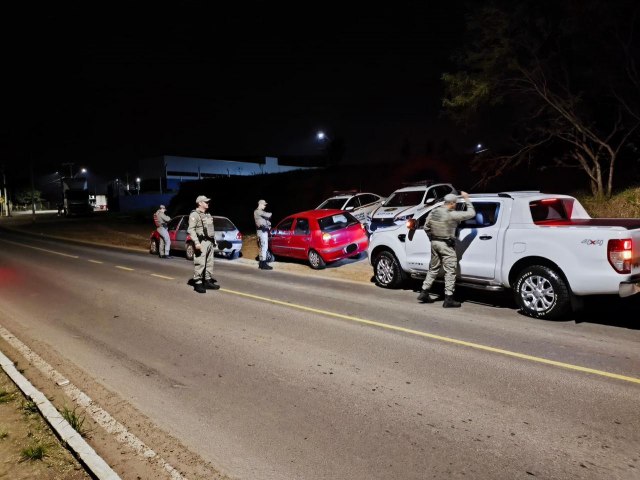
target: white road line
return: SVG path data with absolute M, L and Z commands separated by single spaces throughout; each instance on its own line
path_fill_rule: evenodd
M 116 265 L 115 268 L 116 268 L 128 271 L 134 271 L 134 269 L 127 267 Z
M 46 249 L 32 246 L 8 240 L 3 240 L 4 242 L 9 243 L 20 246 L 22 248 L 29 248 L 35 250 L 41 251 L 58 255 L 77 259 L 80 257 L 78 256 L 72 255 L 64 253 Z
M 169 280 L 173 280 L 176 278 L 167 276 L 151 273 L 150 275 L 155 277 Z
M 95 260 L 89 259 L 87 261 L 92 263 L 99 264 L 104 264 L 102 263 L 104 262 Z
M 176 469 L 129 431 L 106 411 L 96 404 L 92 399 L 70 382 L 61 374 L 17 338 L 10 332 L 0 325 L 0 336 L 22 354 L 24 358 L 46 376 L 62 387 L 65 393 L 89 414 L 94 421 L 115 437 L 117 441 L 127 446 L 136 452 L 138 456 L 148 461 L 155 461 L 167 472 L 172 480 L 187 480 Z M 98 477 L 102 479 L 112 479 L 121 478 L 116 475 L 115 477 Z

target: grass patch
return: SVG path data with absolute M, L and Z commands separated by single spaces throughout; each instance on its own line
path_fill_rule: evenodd
M 40 412 L 39 411 L 36 403 L 30 400 L 27 400 L 22 402 L 22 404 L 21 408 L 25 414 L 29 415 Z
M 85 419 L 85 417 L 76 413 L 77 407 L 72 410 L 65 406 L 61 413 L 63 417 L 80 435 L 84 437 L 87 431 L 83 426 Z
M 47 446 L 41 443 L 38 443 L 31 446 L 25 448 L 21 450 L 21 456 L 23 460 L 40 460 L 44 458 L 47 453 Z
M 583 192 L 575 195 L 591 216 L 595 218 L 640 218 L 640 187 L 632 187 L 624 190 L 615 194 L 609 199 L 599 199 Z
M 9 435 L 9 431 L 5 428 L 0 428 L 0 440 L 2 440 L 8 437 Z
M 3 388 L 0 388 L 0 403 L 7 403 L 11 401 L 14 397 L 14 393 L 7 390 Z

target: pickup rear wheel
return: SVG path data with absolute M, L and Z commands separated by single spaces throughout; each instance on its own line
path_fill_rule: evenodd
M 565 280 L 555 271 L 545 266 L 534 265 L 526 268 L 517 276 L 514 289 L 515 300 L 525 314 L 533 318 L 548 319 L 556 319 L 567 313 L 571 308 L 571 294 Z
M 394 254 L 388 251 L 383 251 L 375 257 L 373 262 L 375 282 L 379 286 L 385 288 L 398 288 L 405 280 L 405 275 L 397 259 Z

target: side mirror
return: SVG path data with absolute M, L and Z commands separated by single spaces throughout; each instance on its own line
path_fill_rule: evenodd
M 416 219 L 412 218 L 412 219 L 407 220 L 406 224 L 407 228 L 411 231 L 415 230 L 417 227 L 417 223 Z
M 347 206 L 345 209 L 345 211 L 351 211 L 355 208 L 352 206 Z
M 428 198 L 425 202 L 426 205 L 429 205 L 434 203 L 436 199 L 434 198 Z

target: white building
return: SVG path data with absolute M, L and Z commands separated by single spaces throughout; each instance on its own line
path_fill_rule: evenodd
M 140 169 L 139 176 L 144 180 L 159 179 L 167 190 L 177 190 L 182 182 L 214 177 L 251 175 L 281 173 L 296 170 L 318 168 L 316 167 L 281 165 L 277 157 L 245 157 L 233 160 L 196 158 L 179 156 L 164 155 L 159 157 L 148 158 L 140 161 L 139 165 Z

